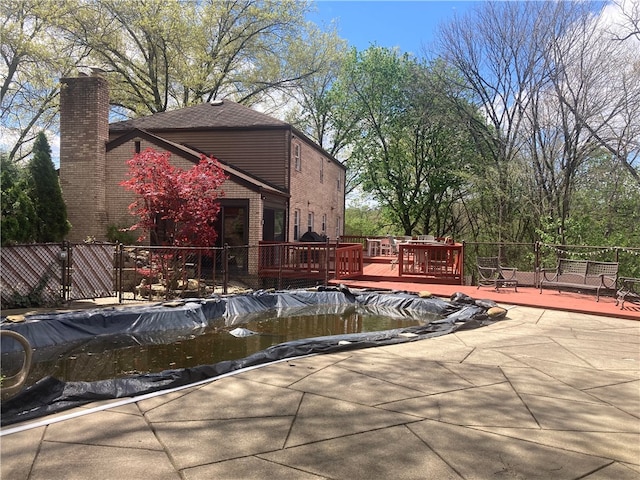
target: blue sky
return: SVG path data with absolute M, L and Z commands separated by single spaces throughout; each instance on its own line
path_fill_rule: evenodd
M 438 25 L 453 18 L 455 14 L 464 14 L 478 2 L 470 1 L 431 1 L 427 0 L 401 1 L 381 0 L 377 1 L 363 0 L 336 1 L 332 0 L 316 0 L 316 11 L 307 18 L 321 26 L 327 25 L 333 20 L 337 21 L 339 35 L 359 50 L 364 50 L 374 43 L 380 46 L 390 48 L 397 47 L 403 52 L 407 52 L 422 56 L 422 46 L 428 47 L 435 39 Z

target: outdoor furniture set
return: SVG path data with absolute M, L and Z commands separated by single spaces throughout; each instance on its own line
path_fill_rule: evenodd
M 610 291 L 616 291 L 616 303 L 623 310 L 625 302 L 640 304 L 640 278 L 618 277 L 619 263 L 588 260 L 559 259 L 555 268 L 544 268 L 539 270 L 538 285 L 541 294 L 544 287 L 553 288 L 559 291 L 566 290 L 593 291 L 596 295 L 596 301 L 599 301 L 601 292 Z M 477 285 L 478 290 L 481 286 L 492 286 L 497 292 L 501 288 L 513 288 L 516 293 L 518 288 L 517 268 L 502 266 L 498 256 L 492 257 L 477 257 L 476 265 L 478 274 Z M 397 244 L 397 239 L 391 237 L 380 239 L 376 239 L 370 243 L 370 254 L 398 255 L 398 246 L 403 245 L 436 243 L 432 236 L 416 239 Z M 399 262 L 397 258 L 391 261 L 392 267 Z
M 563 289 L 586 290 L 595 292 L 597 301 L 599 301 L 600 293 L 606 291 L 616 291 L 616 303 L 623 310 L 625 302 L 640 304 L 640 278 L 618 277 L 619 262 L 603 262 L 588 260 L 580 260 L 560 259 L 556 267 L 551 269 L 541 269 L 538 284 L 541 294 L 544 287 L 557 288 L 560 293 Z M 518 282 L 516 268 L 502 266 L 498 257 L 477 257 L 478 289 L 482 286 L 492 286 L 497 291 L 501 288 L 513 288 L 517 292 Z

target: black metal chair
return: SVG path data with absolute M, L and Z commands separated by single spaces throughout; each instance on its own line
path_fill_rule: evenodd
M 616 294 L 616 305 L 620 305 L 620 309 L 624 309 L 625 302 L 630 302 L 636 304 L 640 304 L 640 278 L 621 277 L 619 280 L 620 286 Z
M 482 286 L 493 286 L 497 292 L 500 288 L 514 288 L 516 292 L 518 284 L 517 277 L 517 269 L 515 268 L 501 266 L 498 257 L 477 257 L 478 283 L 478 289 Z

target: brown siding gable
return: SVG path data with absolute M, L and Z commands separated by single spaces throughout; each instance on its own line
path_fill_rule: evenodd
M 140 129 L 134 129 L 119 137 L 107 143 L 106 151 L 108 152 L 136 138 L 141 138 L 146 140 L 173 154 L 177 155 L 187 160 L 196 165 L 200 160 L 202 153 L 174 142 L 169 141 L 151 133 Z M 256 178 L 245 172 L 239 171 L 231 166 L 219 160 L 218 160 L 225 172 L 233 182 L 237 183 L 257 192 L 267 192 L 281 196 L 288 197 L 288 194 Z

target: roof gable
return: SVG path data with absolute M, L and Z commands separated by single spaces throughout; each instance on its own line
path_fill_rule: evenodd
M 238 128 L 281 127 L 279 128 L 289 128 L 288 124 L 262 113 L 234 102 L 224 100 L 211 103 L 204 103 L 184 108 L 156 113 L 148 116 L 118 122 L 110 123 L 110 132 L 124 132 L 136 128 L 151 131 L 187 129 Z
M 107 143 L 106 148 L 107 153 L 113 149 L 126 143 L 136 138 L 143 138 L 163 149 L 179 156 L 191 162 L 195 165 L 199 163 L 202 153 L 195 150 L 140 129 L 133 129 L 126 134 L 115 139 Z M 289 195 L 277 188 L 245 172 L 218 160 L 222 168 L 231 180 L 252 190 L 260 192 L 263 191 L 282 196 L 288 197 Z

